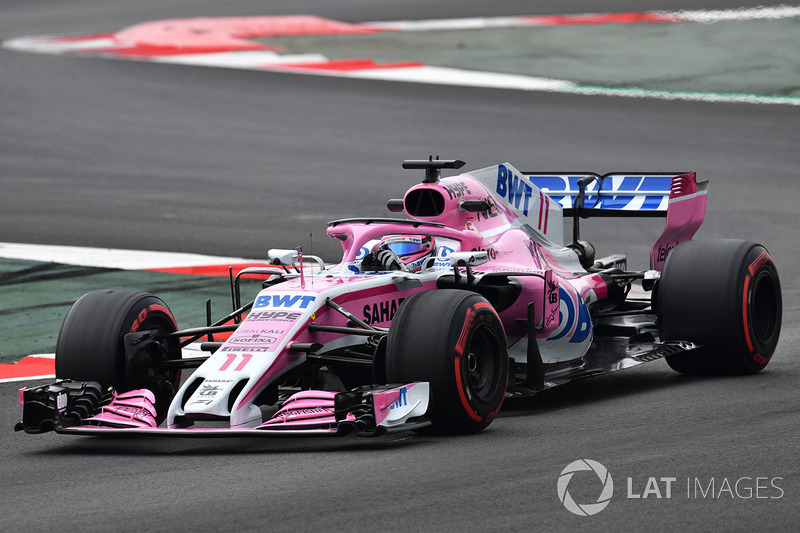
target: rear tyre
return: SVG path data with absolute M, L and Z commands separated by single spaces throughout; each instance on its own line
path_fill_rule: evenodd
M 436 431 L 459 433 L 471 433 L 480 431 L 489 425 L 499 410 L 504 398 L 508 379 L 509 359 L 505 332 L 495 309 L 480 295 L 462 290 L 439 290 L 414 294 L 405 300 L 398 310 L 392 322 L 387 339 L 386 358 L 386 375 L 388 383 L 399 382 L 428 381 L 431 388 L 431 402 L 428 413 Z
M 76 301 L 67 314 L 63 323 L 58 337 L 55 362 L 57 378 L 100 382 L 105 387 L 112 387 L 120 393 L 145 387 L 155 394 L 159 421 L 163 418 L 180 382 L 180 370 L 161 370 L 158 363 L 165 358 L 180 358 L 179 339 L 171 338 L 150 346 L 146 353 L 137 354 L 136 360 L 126 366 L 124 340 L 125 334 L 154 329 L 159 334 L 177 331 L 175 319 L 163 301 L 149 293 L 130 290 L 98 290 L 86 294 Z
M 762 245 L 747 241 L 718 239 L 710 241 L 692 241 L 681 243 L 672 250 L 666 260 L 657 287 L 656 303 L 659 331 L 662 340 L 687 340 L 703 346 L 698 349 L 665 357 L 668 363 L 676 371 L 690 375 L 754 374 L 766 367 L 777 345 L 781 328 L 782 308 L 780 281 L 775 265 L 768 251 Z

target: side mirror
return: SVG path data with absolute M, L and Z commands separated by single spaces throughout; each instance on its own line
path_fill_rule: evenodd
M 391 199 L 387 201 L 387 207 L 390 212 L 404 212 L 404 199 Z
M 270 249 L 268 252 L 268 262 L 274 265 L 293 266 L 300 262 L 300 253 L 298 250 L 288 249 Z M 325 270 L 326 267 L 324 262 L 320 257 L 313 255 L 303 255 L 303 261 L 306 262 L 309 260 L 316 262 L 321 270 Z
M 268 259 L 269 263 L 276 265 L 290 266 L 293 265 L 299 261 L 299 254 L 297 250 L 287 249 L 270 249 L 268 252 Z
M 662 272 L 654 270 L 649 270 L 644 272 L 644 277 L 642 280 L 642 286 L 645 291 L 652 291 L 660 278 Z
M 483 200 L 463 200 L 459 202 L 459 207 L 463 210 L 469 212 L 484 212 L 489 210 L 491 206 L 487 201 Z
M 451 253 L 448 257 L 451 267 L 467 267 L 478 266 L 487 263 L 489 259 L 487 251 L 475 251 L 471 252 L 457 252 Z

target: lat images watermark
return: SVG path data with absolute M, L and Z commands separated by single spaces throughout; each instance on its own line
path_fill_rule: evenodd
M 580 459 L 569 464 L 561 473 L 558 480 L 557 489 L 559 498 L 566 509 L 575 514 L 582 516 L 590 516 L 601 512 L 610 502 L 613 492 L 614 485 L 611 476 L 603 465 L 590 459 Z M 582 471 L 593 471 L 599 479 L 602 485 L 602 489 L 595 503 L 590 503 L 580 504 L 576 503 L 569 491 L 568 487 L 575 473 Z
M 692 476 L 680 479 L 675 476 L 649 476 L 647 477 L 627 477 L 624 498 L 637 501 L 681 498 L 686 499 L 745 499 L 772 500 L 784 498 L 785 492 L 782 486 L 785 478 L 777 476 L 698 477 Z M 579 459 L 566 466 L 559 475 L 557 486 L 557 493 L 560 501 L 568 511 L 580 516 L 591 516 L 601 512 L 609 505 L 614 496 L 614 484 L 611 474 L 605 466 L 598 462 L 590 459 Z M 572 483 L 573 492 L 569 491 Z

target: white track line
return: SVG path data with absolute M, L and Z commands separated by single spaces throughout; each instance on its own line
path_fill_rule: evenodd
M 396 31 L 441 31 L 547 25 L 565 25 L 549 23 L 546 21 L 555 17 L 582 19 L 593 16 L 602 17 L 608 13 L 583 13 L 585 14 L 501 17 L 480 17 L 445 19 L 435 19 L 364 22 L 367 26 Z M 771 20 L 787 18 L 800 17 L 800 6 L 779 5 L 771 7 L 763 6 L 752 8 L 744 8 L 724 10 L 646 11 L 641 14 L 658 15 L 676 22 L 694 22 L 711 23 L 725 21 Z
M 174 55 L 154 56 L 151 61 L 162 63 L 228 68 L 251 69 L 267 65 L 277 65 L 289 63 L 299 64 L 304 63 L 322 63 L 329 60 L 326 56 L 319 54 L 304 54 L 282 55 L 267 51 L 239 51 L 237 52 L 229 52 L 198 54 Z
M 70 42 L 54 42 L 49 40 L 54 36 L 42 36 L 40 37 L 24 37 L 7 40 L 2 42 L 2 48 L 14 50 L 47 54 L 62 54 L 70 52 L 84 51 L 91 51 L 95 49 L 108 48 L 118 45 L 118 43 L 112 39 L 95 39 Z
M 363 24 L 368 26 L 393 31 L 437 31 L 460 30 L 471 30 L 493 28 L 500 28 L 533 25 L 522 17 L 473 17 L 471 18 L 441 19 L 367 22 Z
M 433 66 L 383 68 L 352 70 L 293 68 L 292 64 L 326 63 L 328 59 L 322 54 L 281 55 L 270 51 L 244 51 L 167 55 L 150 57 L 116 56 L 109 49 L 119 45 L 112 39 L 89 37 L 85 40 L 62 40 L 49 37 L 23 37 L 2 42 L 2 48 L 50 54 L 90 52 L 95 49 L 102 50 L 103 57 L 120 59 L 229 68 L 274 70 L 302 74 L 460 86 L 465 86 L 577 94 L 708 102 L 792 105 L 800 106 L 800 97 L 716 92 L 653 90 L 630 87 L 604 87 L 583 85 L 565 80 Z M 596 17 L 598 22 L 626 22 L 625 13 L 598 13 L 566 15 L 502 17 L 475 17 L 469 18 L 370 22 L 363 24 L 392 31 L 436 31 L 529 26 L 563 25 L 585 23 Z M 800 6 L 777 5 L 777 6 L 708 11 L 690 10 L 669 12 L 661 11 L 634 13 L 631 22 L 636 23 L 637 16 L 651 19 L 640 21 L 645 23 L 695 22 L 708 24 L 723 21 L 771 20 L 800 17 Z
M 194 254 L 80 247 L 5 243 L 0 243 L 0 258 L 49 262 L 72 265 L 129 270 L 138 270 L 248 263 L 258 260 L 232 257 L 222 257 Z
M 432 84 L 511 89 L 538 91 L 556 91 L 561 92 L 569 89 L 574 85 L 569 81 L 529 76 L 480 71 L 475 71 L 446 67 L 425 66 L 389 69 L 369 69 L 358 71 L 351 71 L 346 73 L 347 77 L 377 80 L 388 80 Z
M 800 6 L 781 5 L 772 7 L 761 6 L 754 8 L 745 8 L 729 10 L 695 11 L 688 10 L 669 13 L 671 15 L 675 15 L 682 20 L 706 23 L 712 23 L 724 21 L 772 20 L 778 19 L 800 17 Z M 660 14 L 662 12 L 653 12 Z

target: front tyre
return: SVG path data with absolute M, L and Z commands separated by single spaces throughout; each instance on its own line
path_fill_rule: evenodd
M 431 403 L 428 412 L 435 429 L 448 432 L 463 433 L 478 432 L 489 425 L 499 410 L 504 398 L 508 379 L 509 359 L 505 333 L 497 313 L 484 297 L 474 293 L 458 290 L 438 290 L 416 294 L 406 299 L 400 307 L 392 322 L 387 339 L 386 358 L 386 382 L 428 381 L 431 387 Z
M 100 382 L 103 387 L 112 387 L 119 392 L 147 387 L 156 397 L 156 408 L 161 420 L 177 389 L 180 379 L 180 370 L 161 370 L 158 363 L 165 358 L 180 358 L 179 340 L 175 338 L 164 339 L 146 353 L 138 354 L 136 359 L 126 364 L 124 338 L 126 334 L 149 330 L 155 331 L 156 335 L 175 332 L 177 328 L 174 317 L 163 301 L 149 293 L 130 290 L 98 290 L 86 294 L 75 302 L 65 317 L 57 341 L 55 363 L 57 378 Z
M 689 241 L 680 244 L 671 251 L 664 265 L 657 289 L 656 303 L 659 331 L 662 340 L 688 340 L 702 346 L 698 349 L 665 357 L 668 363 L 675 371 L 692 375 L 752 374 L 762 370 L 768 363 L 777 345 L 781 328 L 782 306 L 780 280 L 774 263 L 768 251 L 762 245 L 747 241 L 718 239 L 710 241 Z

